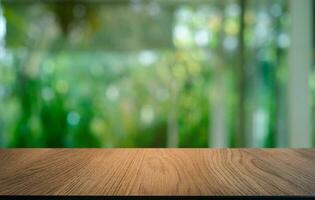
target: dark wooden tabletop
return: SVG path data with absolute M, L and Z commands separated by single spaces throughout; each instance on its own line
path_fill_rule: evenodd
M 315 150 L 307 149 L 1 149 L 0 154 L 0 195 L 315 195 Z

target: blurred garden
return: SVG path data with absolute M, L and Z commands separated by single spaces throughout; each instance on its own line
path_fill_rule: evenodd
M 262 147 L 288 146 L 288 118 L 287 107 L 288 101 L 286 94 L 288 78 L 288 50 L 290 46 L 290 22 L 289 1 L 285 0 L 118 0 L 89 1 L 69 0 L 64 1 L 2 0 L 0 4 L 0 147 L 243 147 L 247 146 Z M 315 95 L 315 79 L 311 75 L 309 82 L 309 87 Z

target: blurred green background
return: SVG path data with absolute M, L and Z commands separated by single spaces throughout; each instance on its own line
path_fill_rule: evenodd
M 313 100 L 315 96 L 315 79 L 313 66 L 302 67 L 304 61 L 313 59 L 313 48 L 309 49 L 304 45 L 301 51 L 291 45 L 295 38 L 298 44 L 306 40 L 312 45 L 313 32 L 308 23 L 312 23 L 313 15 L 306 19 L 298 13 L 313 13 L 311 2 L 306 0 L 299 1 L 307 4 L 293 11 L 290 6 L 292 0 L 145 0 L 61 1 L 35 1 L 1 0 L 0 5 L 0 147 L 281 147 L 294 146 L 295 138 L 302 138 L 297 146 L 308 147 L 313 146 Z M 295 88 L 296 82 L 295 76 L 302 78 L 308 75 L 305 93 L 302 87 Z M 301 58 L 301 65 L 295 63 L 290 67 L 290 48 L 293 48 L 291 57 Z M 290 112 L 290 107 L 302 111 L 294 117 L 295 113 Z M 302 19 L 301 24 L 295 24 L 291 17 Z M 300 31 L 299 36 L 294 35 L 293 26 Z M 303 28 L 311 30 L 305 36 Z M 310 99 L 310 103 L 305 103 L 302 99 Z M 305 60 L 305 51 L 310 53 Z M 291 133 L 291 129 L 300 131 Z M 293 71 L 293 78 L 288 75 Z

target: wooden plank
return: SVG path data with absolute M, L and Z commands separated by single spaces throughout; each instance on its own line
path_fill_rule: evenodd
M 315 195 L 315 150 L 287 149 L 1 149 L 0 154 L 0 195 Z

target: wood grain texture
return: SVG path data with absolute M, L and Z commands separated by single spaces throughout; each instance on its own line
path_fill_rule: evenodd
M 1 149 L 0 154 L 0 195 L 315 195 L 315 150 L 307 149 Z

